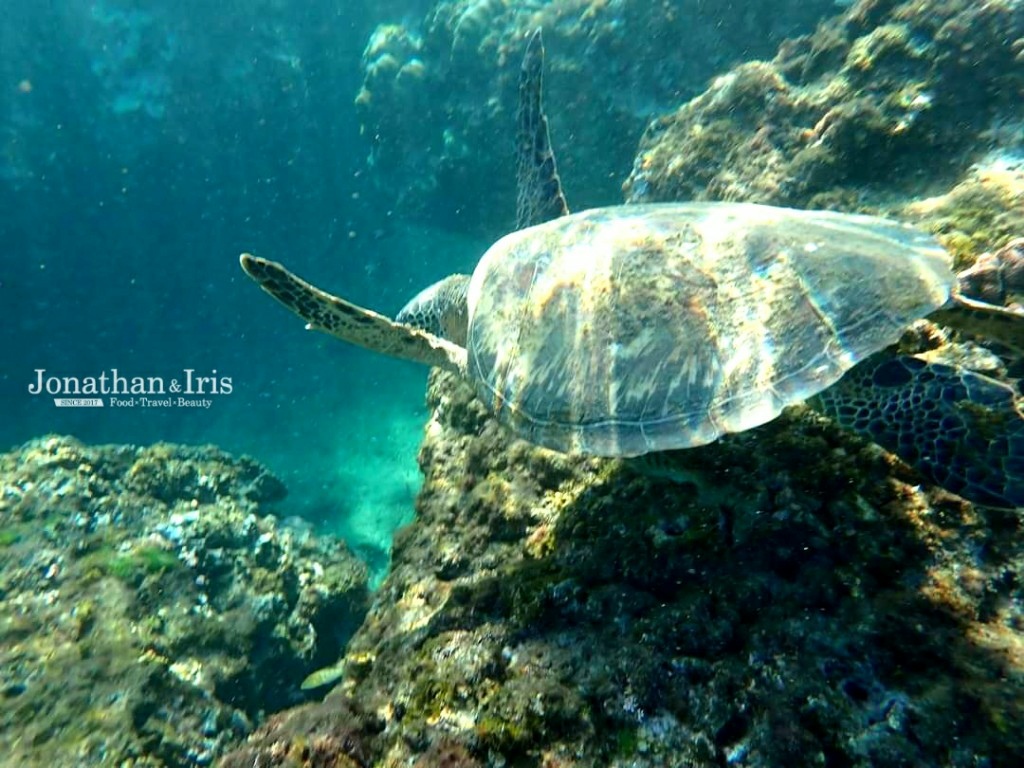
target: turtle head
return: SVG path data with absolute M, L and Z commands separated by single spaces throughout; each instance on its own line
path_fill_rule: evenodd
M 957 278 L 958 284 L 957 289 L 960 296 L 998 306 L 1005 306 L 1019 301 L 1024 293 L 1024 238 L 1016 238 L 994 253 L 983 253 L 972 266 L 958 273 Z
M 983 253 L 973 265 L 957 274 L 957 280 L 947 306 L 931 317 L 942 323 L 990 341 L 997 341 L 1020 355 L 1024 353 L 1024 238 L 1016 238 L 994 253 Z
M 421 291 L 400 310 L 396 317 L 396 321 L 441 337 L 461 346 L 466 345 L 468 317 L 467 292 L 470 280 L 470 275 L 456 274 L 451 275 Z

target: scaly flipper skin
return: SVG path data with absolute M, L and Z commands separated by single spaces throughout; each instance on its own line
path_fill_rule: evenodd
M 544 54 L 541 30 L 537 29 L 529 39 L 521 70 L 517 127 L 517 206 L 516 229 L 522 229 L 566 215 L 569 211 L 558 174 L 549 134 L 548 122 L 543 108 L 542 89 Z
M 856 431 L 899 456 L 933 482 L 978 504 L 1000 507 L 1024 506 L 1024 421 L 1013 388 L 975 372 L 904 356 L 881 355 L 867 360 L 846 374 L 839 382 L 810 400 L 809 404 L 844 427 Z
M 305 321 L 310 329 L 322 331 L 348 342 L 385 355 L 445 368 L 460 374 L 464 372 L 466 354 L 465 349 L 433 335 L 392 321 L 386 317 L 326 293 L 298 277 L 278 263 L 243 253 L 240 258 L 241 267 L 265 291 Z

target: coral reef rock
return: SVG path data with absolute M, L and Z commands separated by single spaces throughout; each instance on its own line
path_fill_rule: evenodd
M 371 143 L 371 179 L 392 198 L 399 213 L 495 236 L 511 227 L 515 208 L 513 151 L 516 92 L 524 40 L 530 30 L 543 26 L 548 50 L 548 102 L 555 147 L 574 207 L 616 203 L 646 121 L 701 91 L 710 77 L 749 57 L 772 56 L 782 40 L 811 30 L 819 20 L 836 12 L 835 0 L 748 0 L 738 14 L 731 6 L 695 0 L 653 3 L 648 0 L 568 0 L 516 3 L 505 0 L 442 0 L 419 22 L 381 24 L 371 36 L 363 56 L 364 84 L 355 99 L 364 135 Z
M 568 458 L 513 439 L 492 420 L 464 382 L 435 370 L 428 390 L 432 415 L 419 458 L 425 477 L 415 521 L 396 536 L 393 565 L 367 618 L 347 648 L 343 678 L 323 702 L 278 715 L 223 761 L 223 766 L 543 766 L 637 768 L 672 766 L 1013 766 L 1024 752 L 1024 525 L 1017 513 L 977 508 L 935 487 L 921 488 L 910 470 L 890 455 L 800 408 L 764 427 L 669 457 L 674 483 L 638 475 L 623 461 Z
M 226 746 L 246 734 L 262 715 L 305 700 L 299 686 L 306 675 L 335 661 L 369 606 L 365 567 L 337 540 L 296 533 L 267 513 L 267 505 L 285 495 L 280 482 L 250 458 L 235 459 L 216 449 L 168 445 L 91 447 L 65 437 L 47 437 L 0 457 L 0 764 L 60 768 L 92 766 L 193 766 L 210 764 Z
M 1015 0 L 912 0 L 862 0 L 812 33 L 784 42 L 772 61 L 748 61 L 715 79 L 706 92 L 648 126 L 624 190 L 630 203 L 689 199 L 742 200 L 810 207 L 900 211 L 896 202 L 939 194 L 961 180 L 974 187 L 954 202 L 971 209 L 959 218 L 971 218 L 981 199 L 991 202 L 1005 192 L 991 174 L 1017 174 L 1024 168 L 1024 113 L 1020 96 L 1024 87 L 1024 7 Z M 1004 244 L 995 235 L 972 243 L 973 235 L 961 233 L 949 243 L 958 251 L 972 254 Z M 1018 196 L 1016 224 L 992 235 L 1019 232 L 1024 209 Z M 979 191 L 980 182 L 972 164 L 985 166 L 990 189 Z M 950 216 L 932 228 L 947 233 Z

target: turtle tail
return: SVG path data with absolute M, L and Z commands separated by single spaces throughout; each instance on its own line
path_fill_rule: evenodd
M 997 507 L 1024 507 L 1024 420 L 1013 388 L 976 372 L 906 356 L 878 355 L 853 368 L 836 384 L 811 399 L 810 405 L 845 427 L 860 433 L 899 456 L 931 481 L 978 504 Z

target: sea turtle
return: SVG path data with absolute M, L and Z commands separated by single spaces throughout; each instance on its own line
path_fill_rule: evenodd
M 490 246 L 471 276 L 453 275 L 419 293 L 394 320 L 321 291 L 274 262 L 243 253 L 240 265 L 261 287 L 316 329 L 385 354 L 449 369 L 472 381 L 478 395 L 500 421 L 531 442 L 566 453 L 626 457 L 700 445 L 771 421 L 787 406 L 807 400 L 845 426 L 861 432 L 895 452 L 938 483 L 977 502 L 1003 506 L 1024 504 L 1024 422 L 1011 387 L 969 370 L 885 352 L 913 322 L 937 311 L 953 319 L 975 316 L 1016 344 L 1020 333 L 1019 313 L 963 296 L 946 253 L 932 237 L 905 225 L 877 217 L 739 203 L 687 203 L 613 206 L 569 214 L 556 167 L 541 99 L 543 48 L 539 30 L 529 38 L 520 78 L 517 229 Z

